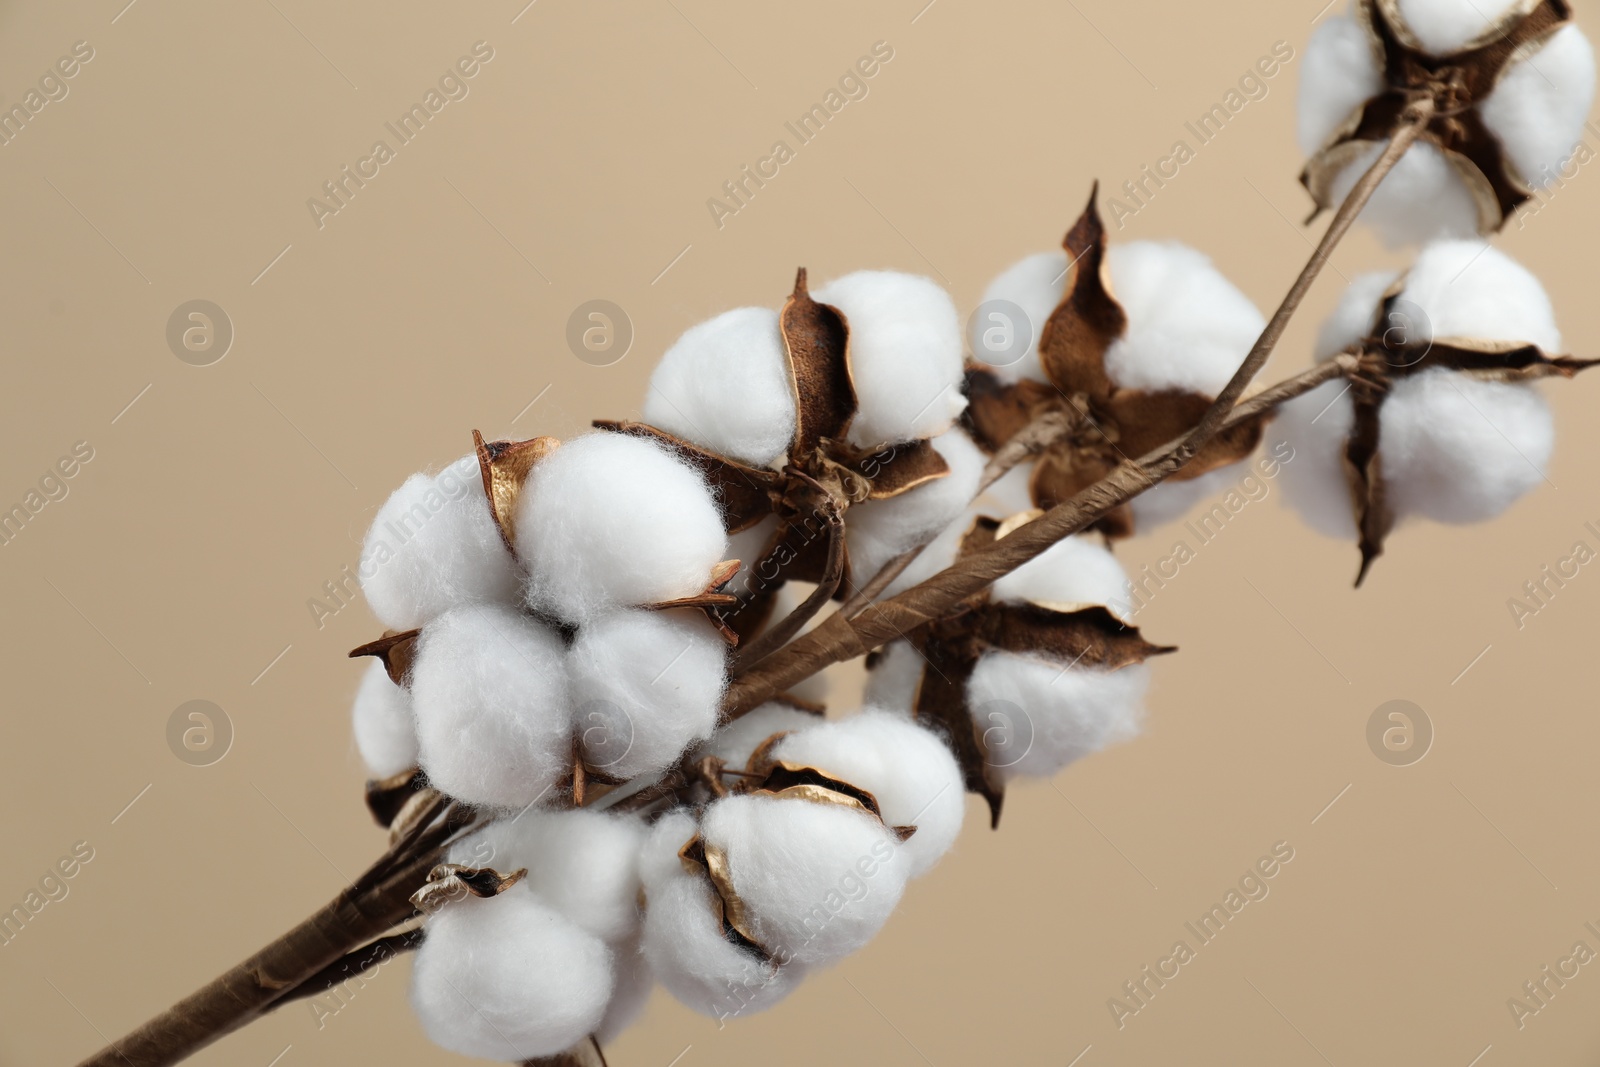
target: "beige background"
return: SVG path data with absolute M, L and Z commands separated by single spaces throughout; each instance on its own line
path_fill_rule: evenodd
M 93 459 L 0 555 L 4 686 L 2 903 L 17 903 L 77 840 L 96 856 L 0 956 L 0 1064 L 68 1064 L 139 1022 L 310 912 L 382 847 L 363 810 L 345 710 L 359 670 L 343 654 L 378 630 L 359 602 L 316 628 L 305 602 L 355 558 L 370 515 L 407 472 L 463 454 L 471 432 L 574 434 L 592 417 L 635 414 L 652 358 L 686 326 L 733 305 L 780 302 L 799 263 L 821 278 L 866 266 L 932 273 L 969 309 L 993 273 L 1024 253 L 1054 246 L 1096 176 L 1113 188 L 1156 159 L 1278 39 L 1301 49 L 1321 0 L 1200 4 L 898 2 L 752 6 L 716 0 L 429 4 L 74 0 L 3 5 L 0 22 L 0 103 L 9 108 L 78 39 L 96 56 L 0 155 L 5 217 L 0 502 L 9 508 L 78 440 L 93 444 Z M 1159 665 L 1146 737 L 1013 794 L 1002 831 L 990 834 L 973 806 L 965 836 L 867 951 L 813 980 L 776 1011 L 720 1029 L 660 995 L 611 1053 L 618 1067 L 749 1063 L 1310 1064 L 1588 1065 L 1600 1052 L 1600 966 L 1589 966 L 1519 1032 L 1505 1001 L 1600 922 L 1593 639 L 1600 575 L 1589 567 L 1519 633 L 1505 602 L 1600 520 L 1592 379 L 1550 388 L 1562 431 L 1549 485 L 1484 529 L 1405 528 L 1362 592 L 1351 592 L 1355 549 L 1316 538 L 1273 500 L 1247 509 L 1140 617 L 1149 636 L 1184 647 Z M 1202 247 L 1265 309 L 1275 303 L 1308 250 L 1292 135 L 1295 62 L 1118 235 L 1180 238 Z M 213 1047 L 196 1064 L 459 1063 L 426 1044 L 406 1005 L 404 964 L 388 969 L 321 1030 L 301 1003 Z M 1584 172 L 1503 245 L 1547 280 L 1573 351 L 1600 348 L 1591 265 L 1600 180 Z M 1296 851 L 1270 890 L 1119 1032 L 1105 1003 L 1278 840 Z M 829 127 L 719 231 L 704 203 L 880 39 L 895 56 Z M 422 134 L 319 231 L 305 204 L 480 39 L 495 57 Z M 1366 748 L 1366 718 L 1393 697 L 1418 701 L 1436 725 L 1434 749 L 1415 767 L 1386 767 Z M 579 362 L 563 340 L 568 313 L 595 297 L 623 305 L 637 332 L 628 357 L 605 369 Z M 220 303 L 237 331 L 227 358 L 202 369 L 178 361 L 163 338 L 172 309 L 196 297 Z M 163 732 L 174 707 L 199 697 L 223 706 L 237 734 L 225 760 L 199 769 L 174 758 Z M 1297 370 L 1341 280 L 1331 272 L 1266 376 Z M 1395 261 L 1360 233 L 1334 257 L 1343 275 Z M 1122 549 L 1133 570 L 1168 552 L 1170 530 Z M 1592 32 L 1600 5 L 1577 5 Z

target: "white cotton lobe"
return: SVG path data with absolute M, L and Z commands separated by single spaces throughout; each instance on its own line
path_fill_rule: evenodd
M 428 1036 L 441 1047 L 463 1055 L 512 1062 L 561 1053 L 590 1034 L 602 1019 L 613 988 L 612 952 L 602 941 L 573 924 L 519 885 L 493 898 L 468 897 L 447 903 L 430 917 L 412 971 L 411 1002 Z
M 865 703 L 909 716 L 914 709 L 926 661 L 922 654 L 906 641 L 894 641 L 884 646 L 875 664 L 867 675 L 863 696 Z
M 873 815 L 834 804 L 767 796 L 735 795 L 718 800 L 707 809 L 701 825 L 706 842 L 725 853 L 733 886 L 744 904 L 755 940 L 778 958 L 812 965 L 833 963 L 864 946 L 886 922 L 903 893 L 908 868 L 894 835 Z
M 1456 338 L 1533 343 L 1551 355 L 1560 354 L 1562 342 L 1548 295 L 1533 274 L 1499 250 L 1478 239 L 1434 242 L 1422 250 L 1408 275 L 1401 297 L 1423 310 L 1420 327 L 1426 339 Z
M 1137 735 L 1143 719 L 1143 701 L 1151 672 L 1147 664 L 1130 665 L 1114 671 L 1070 666 L 1047 659 L 996 650 L 983 655 L 968 682 L 966 699 L 980 731 L 996 730 L 1006 743 L 990 748 L 990 761 L 1005 778 L 1051 776 L 1076 759 Z
M 1170 478 L 1135 497 L 1129 502 L 1137 532 L 1148 532 L 1153 528 L 1181 518 L 1200 502 L 1226 493 L 1249 475 L 1248 463 L 1241 462 L 1210 471 L 1196 478 L 1180 480 Z
M 1467 238 L 1477 234 L 1479 223 L 1478 207 L 1464 181 L 1443 154 L 1430 143 L 1419 143 L 1412 146 L 1379 185 L 1359 216 L 1389 249 L 1418 244 L 1437 238 Z M 1334 204 L 1342 203 L 1356 183 L 1377 160 L 1384 146 L 1375 143 L 1358 155 L 1340 171 L 1330 190 Z
M 892 271 L 859 271 L 835 280 L 812 292 L 814 300 L 836 307 L 848 320 L 850 361 L 858 408 L 847 434 L 848 442 L 860 448 L 932 437 L 948 429 L 967 404 L 962 393 L 963 349 L 959 317 L 949 295 L 929 278 Z
M 697 751 L 701 755 L 711 755 L 722 759 L 729 768 L 742 769 L 746 767 L 755 749 L 775 734 L 806 728 L 824 720 L 820 716 L 774 700 L 763 705 L 717 729 L 711 738 Z
M 1301 64 L 1297 110 L 1297 135 L 1302 154 L 1314 155 L 1352 116 L 1371 97 L 1382 91 L 1383 80 L 1365 31 L 1351 17 L 1335 16 L 1324 20 L 1313 32 L 1306 46 Z
M 933 439 L 932 446 L 945 459 L 949 473 L 892 498 L 852 505 L 845 516 L 852 581 L 863 585 L 892 558 L 931 539 L 960 516 L 977 493 L 987 458 L 964 432 L 955 428 Z
M 643 421 L 723 455 L 753 466 L 767 466 L 784 455 L 794 434 L 796 417 L 786 351 L 780 330 L 778 311 L 750 306 L 733 310 L 690 328 L 668 349 L 653 373 L 643 409 Z
M 1003 603 L 1032 603 L 1068 612 L 1096 606 L 1105 607 L 1119 617 L 1123 617 L 1128 606 L 1126 573 L 1114 555 L 1092 536 L 1076 535 L 1060 540 L 1050 548 L 997 580 L 993 586 L 993 599 Z
M 1485 123 L 1500 141 L 1518 174 L 1535 188 L 1548 188 L 1563 177 L 1562 171 L 1583 136 L 1584 124 L 1593 101 L 1595 82 L 1595 61 L 1591 45 L 1577 25 L 1571 23 L 1556 32 L 1531 57 L 1508 66 L 1480 111 Z
M 358 750 L 371 776 L 376 779 L 388 778 L 417 765 L 418 745 L 409 692 L 393 683 L 380 660 L 373 660 L 364 673 L 353 704 L 353 729 Z
M 1360 275 L 1346 288 L 1334 310 L 1319 330 L 1314 350 L 1317 361 L 1325 360 L 1374 335 L 1381 337 L 1390 329 L 1418 331 L 1422 324 L 1411 323 L 1411 317 L 1402 312 L 1390 321 L 1378 322 L 1379 313 L 1385 294 L 1399 275 L 1395 272 L 1373 272 Z M 1401 340 L 1400 334 L 1392 339 Z
M 714 565 L 723 559 L 726 541 L 719 512 L 702 474 L 667 449 L 643 437 L 597 431 L 564 444 L 532 469 L 517 504 L 516 535 L 518 554 L 529 571 L 528 605 L 568 622 L 582 623 L 615 608 L 669 601 L 698 594 L 707 586 Z
M 766 963 L 725 937 L 719 924 L 716 897 L 705 872 L 689 873 L 677 853 L 697 833 L 694 819 L 683 811 L 669 813 L 654 825 L 640 861 L 646 899 L 642 950 L 652 972 L 673 997 L 693 1010 L 722 1021 L 770 1008 L 799 985 L 805 970 L 796 962 Z
M 987 330 L 1020 330 L 1022 324 L 998 321 L 979 314 L 971 320 L 969 343 L 976 359 L 1004 383 L 1011 384 L 1022 379 L 1046 381 L 1039 359 L 1038 346 L 1044 327 L 1063 297 L 1069 262 L 1064 251 L 1056 250 L 1028 256 L 1013 264 L 994 278 L 983 294 L 981 308 L 1003 301 L 1021 309 L 1030 339 L 1026 347 L 1018 351 L 1011 337 L 1003 334 L 991 342 L 986 337 Z
M 435 475 L 415 474 L 399 487 L 379 510 L 367 534 L 358 571 L 363 592 L 375 616 L 389 629 L 415 629 L 455 605 L 478 602 L 513 602 L 519 581 L 513 560 L 491 516 L 483 491 L 476 456 L 467 456 Z
M 1113 293 L 1128 315 L 1128 329 L 1106 352 L 1105 367 L 1113 382 L 1122 388 L 1152 391 L 1179 389 L 1211 396 L 1219 393 L 1243 361 L 1266 324 L 1255 305 L 1217 270 L 1206 255 L 1176 242 L 1138 241 L 1110 246 L 1107 257 Z
M 1484 37 L 1519 0 L 1398 0 L 1398 8 L 1402 19 L 1423 49 L 1432 55 L 1443 56 L 1456 52 Z
M 772 750 L 775 759 L 811 767 L 873 794 L 885 822 L 891 826 L 916 826 L 915 834 L 899 845 L 913 878 L 926 872 L 950 849 L 960 831 L 965 812 L 964 778 L 952 752 L 940 738 L 906 717 L 884 709 L 870 708 L 842 720 L 821 723 L 788 735 Z
M 627 611 L 605 616 L 581 628 L 567 656 L 577 737 L 587 765 L 610 778 L 628 779 L 668 767 L 692 744 L 709 736 L 716 725 L 721 697 L 726 681 L 727 644 L 700 612 L 679 610 L 667 612 Z
M 602 1048 L 606 1048 L 641 1016 L 656 982 L 637 938 L 613 947 L 616 978 L 611 1000 L 602 1019 L 596 1028 L 594 1036 Z
M 458 800 L 490 807 L 523 807 L 543 797 L 569 768 L 571 715 L 562 641 L 551 629 L 509 607 L 472 606 L 449 611 L 423 629 L 411 675 L 421 763 L 432 785 Z
M 1353 410 L 1348 393 L 1348 383 L 1335 379 L 1281 405 L 1272 432 L 1293 447 L 1294 461 L 1285 466 L 1281 481 L 1286 502 L 1318 533 L 1343 541 L 1354 540 L 1358 533 L 1349 483 L 1343 457 L 1353 421 Z

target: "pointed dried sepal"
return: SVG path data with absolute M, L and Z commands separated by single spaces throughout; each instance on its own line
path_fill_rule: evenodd
M 985 607 L 978 635 L 991 647 L 1015 653 L 1039 655 L 1076 666 L 1112 671 L 1146 661 L 1150 657 L 1178 651 L 1175 646 L 1157 646 L 1144 639 L 1137 628 L 1124 623 L 1103 606 L 1060 606 L 1068 610 L 1040 604 L 991 604 Z
M 635 421 L 595 420 L 592 425 L 600 429 L 650 438 L 670 448 L 681 458 L 701 471 L 707 479 L 728 533 L 738 533 L 755 525 L 772 512 L 775 498 L 782 492 L 782 478 L 777 472 L 736 462 L 660 429 Z
M 750 952 L 763 962 L 772 960 L 771 954 L 754 938 L 745 905 L 734 887 L 726 855 L 721 849 L 707 842 L 697 833 L 679 852 L 680 862 L 689 874 L 705 873 L 714 891 L 714 907 L 726 938 L 740 947 Z
M 535 1058 L 522 1061 L 519 1067 L 607 1067 L 607 1063 L 596 1037 L 591 1035 L 572 1048 L 553 1056 Z
M 527 874 L 526 867 L 504 875 L 492 868 L 445 863 L 435 866 L 429 873 L 426 884 L 410 897 L 411 902 L 419 911 L 430 913 L 450 902 L 468 897 L 487 898 L 504 892 L 522 880 Z
M 720 592 L 738 572 L 742 564 L 740 560 L 725 560 L 715 565 L 705 588 L 699 593 L 687 597 L 645 605 L 646 610 L 666 610 L 678 608 L 714 608 L 730 607 L 738 604 L 738 598 L 731 594 Z
M 1353 416 L 1343 458 L 1358 530 L 1362 561 L 1355 583 L 1358 588 L 1363 582 L 1373 562 L 1382 554 L 1384 542 L 1394 523 L 1394 516 L 1388 504 L 1380 451 L 1381 405 L 1387 394 L 1386 383 L 1357 378 L 1351 391 Z
M 1114 390 L 1103 361 L 1107 349 L 1127 331 L 1127 314 L 1111 293 L 1105 258 L 1106 244 L 1105 230 L 1097 208 L 1098 185 L 1096 181 L 1083 214 L 1066 235 L 1063 244 L 1070 258 L 1071 278 L 1062 301 L 1043 326 L 1038 348 L 1041 364 L 1048 379 L 1065 395 L 1083 393 L 1094 399 L 1104 399 Z
M 949 475 L 949 466 L 945 459 L 934 447 L 930 440 L 922 439 L 894 445 L 874 452 L 854 464 L 855 470 L 870 481 L 867 500 L 881 500 L 892 498 Z
M 515 538 L 514 521 L 517 501 L 529 473 L 535 464 L 560 446 L 557 438 L 545 436 L 518 442 L 504 441 L 486 442 L 479 431 L 474 428 L 473 435 L 483 487 L 491 514 L 508 549 L 515 553 Z
M 806 268 L 798 269 L 794 290 L 780 313 L 780 327 L 788 359 L 791 386 L 796 405 L 796 430 L 790 452 L 791 459 L 813 453 L 824 438 L 843 439 L 857 408 L 848 354 L 849 327 L 842 313 L 832 306 L 816 302 L 809 294 Z
M 427 780 L 418 767 L 414 767 L 387 778 L 368 780 L 365 787 L 365 803 L 374 820 L 380 827 L 389 828 L 395 824 L 397 816 L 411 799 L 427 789 Z
M 1600 360 L 1562 355 L 1550 357 L 1535 344 L 1455 338 L 1442 338 L 1434 341 L 1414 367 L 1442 366 L 1467 373 L 1480 380 L 1522 382 L 1551 377 L 1572 378 L 1578 373 L 1600 364 Z
M 415 656 L 417 640 L 421 632 L 420 628 L 406 631 L 388 630 L 378 639 L 359 646 L 348 653 L 349 658 L 369 656 L 381 659 L 391 680 L 398 686 L 406 686 L 408 672 Z

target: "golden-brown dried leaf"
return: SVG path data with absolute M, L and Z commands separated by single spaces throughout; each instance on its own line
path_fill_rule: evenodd
M 515 520 L 516 504 L 528 475 L 535 464 L 560 446 L 559 440 L 548 436 L 517 442 L 504 441 L 486 442 L 479 431 L 474 428 L 473 437 L 483 486 L 490 512 L 508 549 L 515 553 Z
M 983 608 L 979 636 L 992 647 L 1015 653 L 1040 655 L 1081 667 L 1114 670 L 1143 662 L 1150 657 L 1176 651 L 1175 646 L 1159 646 L 1146 641 L 1137 628 L 1122 622 L 1103 606 L 1088 606 L 1065 612 L 1037 604 L 990 603 Z
M 380 827 L 389 828 L 394 824 L 401 811 L 414 796 L 427 789 L 427 780 L 418 767 L 414 767 L 384 779 L 368 780 L 365 787 L 365 801 L 369 812 Z
M 504 892 L 522 880 L 528 874 L 525 867 L 506 875 L 489 867 L 473 867 L 461 864 L 446 863 L 435 866 L 429 873 L 426 884 L 409 898 L 419 911 L 432 912 L 450 902 L 468 897 L 487 898 Z
M 814 301 L 808 292 L 806 268 L 798 269 L 794 290 L 781 311 L 780 326 L 788 359 L 791 384 L 796 404 L 796 430 L 790 458 L 807 455 L 816 450 L 824 438 L 843 439 L 857 407 L 850 367 L 848 349 L 849 328 L 844 316 L 836 308 Z
M 1044 408 L 1062 403 L 1061 395 L 1055 388 L 1045 383 L 1024 379 L 1010 385 L 1003 383 L 990 369 L 969 365 L 966 372 L 964 390 L 969 402 L 961 417 L 961 423 L 973 439 L 984 451 L 992 454 L 1032 422 Z
M 1049 381 L 1066 396 L 1081 393 L 1096 399 L 1109 396 L 1113 387 L 1104 365 L 1105 352 L 1127 329 L 1127 314 L 1112 294 L 1105 259 L 1105 230 L 1097 208 L 1098 183 L 1094 184 L 1087 207 L 1062 242 L 1071 260 L 1071 276 L 1063 300 L 1043 326 L 1038 348 L 1041 364 Z
M 1118 431 L 1117 446 L 1121 455 L 1133 460 L 1193 431 L 1213 402 L 1213 398 L 1182 391 L 1162 391 L 1118 390 L 1107 401 L 1108 412 Z M 1202 447 L 1197 455 L 1169 478 L 1173 481 L 1190 480 L 1247 458 L 1259 444 L 1268 415 L 1264 413 L 1220 432 Z
M 351 650 L 347 655 L 351 658 L 370 656 L 381 659 L 391 680 L 398 686 L 408 686 L 408 673 L 415 656 L 417 640 L 421 632 L 420 628 L 406 631 L 386 630 L 382 637 Z
M 764 962 L 771 959 L 771 954 L 755 939 L 745 904 L 735 889 L 725 853 L 697 834 L 679 850 L 680 861 L 689 874 L 704 873 L 708 878 L 714 892 L 714 906 L 725 937 Z
M 930 440 L 923 439 L 912 442 L 893 445 L 864 457 L 852 466 L 871 482 L 868 499 L 879 500 L 891 498 L 948 475 L 949 469 L 947 462 L 933 446 Z

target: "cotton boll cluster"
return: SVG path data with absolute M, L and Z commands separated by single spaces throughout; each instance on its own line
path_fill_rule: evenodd
M 363 675 L 352 708 L 353 730 L 358 750 L 371 776 L 376 779 L 388 778 L 416 765 L 418 758 L 418 744 L 409 692 L 391 680 L 383 664 L 375 660 Z
M 955 428 L 932 440 L 932 445 L 949 467 L 949 474 L 888 499 L 853 505 L 845 514 L 851 572 L 858 585 L 871 579 L 890 559 L 922 544 L 947 527 L 967 508 L 978 489 L 987 459 L 965 432 Z
M 516 566 L 486 506 L 479 479 L 478 460 L 469 455 L 434 475 L 419 473 L 411 476 L 380 508 L 364 543 L 360 573 L 362 590 L 374 614 L 388 627 L 398 630 L 414 629 L 455 606 L 468 603 L 507 602 L 514 598 L 519 582 Z
M 839 309 L 850 326 L 850 366 L 859 408 L 848 429 L 848 441 L 859 449 L 932 437 L 947 430 L 966 405 L 961 389 L 963 371 L 960 321 L 954 304 L 942 288 L 927 278 L 891 271 L 860 271 L 832 281 L 815 292 L 814 299 Z
M 529 607 L 569 623 L 581 624 L 616 608 L 666 602 L 696 595 L 706 588 L 713 568 L 724 558 L 727 542 L 719 512 L 703 476 L 663 446 L 644 437 L 598 431 L 568 442 L 533 467 L 518 501 L 515 527 L 517 554 L 528 569 L 527 598 Z

